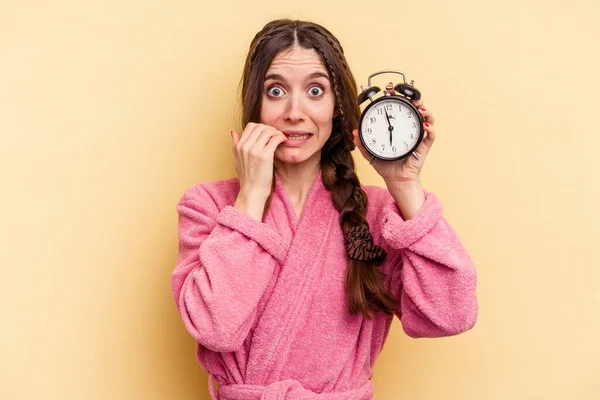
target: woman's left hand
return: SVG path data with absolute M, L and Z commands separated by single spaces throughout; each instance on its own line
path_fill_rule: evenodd
M 420 172 L 425 161 L 426 156 L 431 148 L 436 136 L 434 126 L 435 119 L 431 111 L 426 108 L 421 100 L 411 100 L 411 103 L 417 107 L 424 120 L 424 138 L 414 152 L 416 153 L 418 160 L 412 154 L 400 160 L 392 161 L 388 161 L 375 158 L 371 164 L 380 176 L 388 183 L 401 183 L 420 182 Z M 358 130 L 353 130 L 354 142 L 365 159 L 370 161 L 373 157 L 363 146 L 358 135 Z

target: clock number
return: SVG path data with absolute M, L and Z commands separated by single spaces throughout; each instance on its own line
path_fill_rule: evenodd
M 371 144 L 374 145 L 376 144 L 376 138 L 374 138 L 371 140 Z
M 410 137 L 412 140 L 414 138 L 414 134 L 411 134 Z
M 416 128 L 417 126 L 416 122 L 413 122 L 412 125 L 413 128 Z
M 382 151 L 385 151 L 385 145 L 382 145 Z
M 397 152 L 397 148 L 394 146 L 393 145 L 392 150 L 395 154 Z
M 401 113 L 402 109 L 402 108 L 400 104 L 399 105 L 399 110 Z
M 367 131 L 367 133 L 370 133 L 368 134 L 372 133 L 372 128 L 368 128 Z
M 392 106 L 394 105 L 391 104 L 386 104 L 387 111 L 388 110 L 392 111 L 390 110 L 392 110 Z
M 382 108 L 378 108 L 377 111 L 378 111 L 378 115 L 380 115 L 384 114 L 384 109 Z
M 412 118 L 412 113 L 408 112 L 408 118 Z
M 404 145 L 407 150 L 409 147 L 408 143 L 406 142 L 404 142 Z
M 374 117 L 370 117 L 370 123 L 375 123 L 376 122 L 376 118 Z

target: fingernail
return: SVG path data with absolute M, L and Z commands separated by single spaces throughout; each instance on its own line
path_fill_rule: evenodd
M 426 111 L 426 109 L 424 108 L 418 108 L 421 109 L 419 110 Z
M 431 126 L 426 122 L 423 124 L 428 127 Z

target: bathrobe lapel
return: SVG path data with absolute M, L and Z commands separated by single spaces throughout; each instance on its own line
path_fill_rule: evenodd
M 320 269 L 325 268 L 325 250 L 333 229 L 339 222 L 339 213 L 333 205 L 330 192 L 323 186 L 321 173 L 319 173 L 311 188 L 299 219 L 297 219 L 292 205 L 279 177 L 277 175 L 274 196 L 278 196 L 282 206 L 277 215 L 270 215 L 281 223 L 281 218 L 285 218 L 289 222 L 292 233 L 291 240 L 285 260 L 282 266 L 274 288 L 268 301 L 254 328 L 253 345 L 253 353 L 249 360 L 247 382 L 267 382 L 281 379 L 279 375 L 286 362 L 287 355 L 297 333 L 302 326 L 302 321 L 309 317 L 307 314 L 309 301 L 313 291 L 311 287 L 315 285 Z

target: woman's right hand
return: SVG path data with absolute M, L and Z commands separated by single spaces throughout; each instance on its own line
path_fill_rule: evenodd
M 273 175 L 274 155 L 277 146 L 288 139 L 282 132 L 268 125 L 253 123 L 248 123 L 241 135 L 235 131 L 231 131 L 233 142 L 233 151 L 235 167 L 240 183 L 240 191 L 234 207 L 239 210 L 248 214 L 261 222 L 266 201 L 271 191 Z

